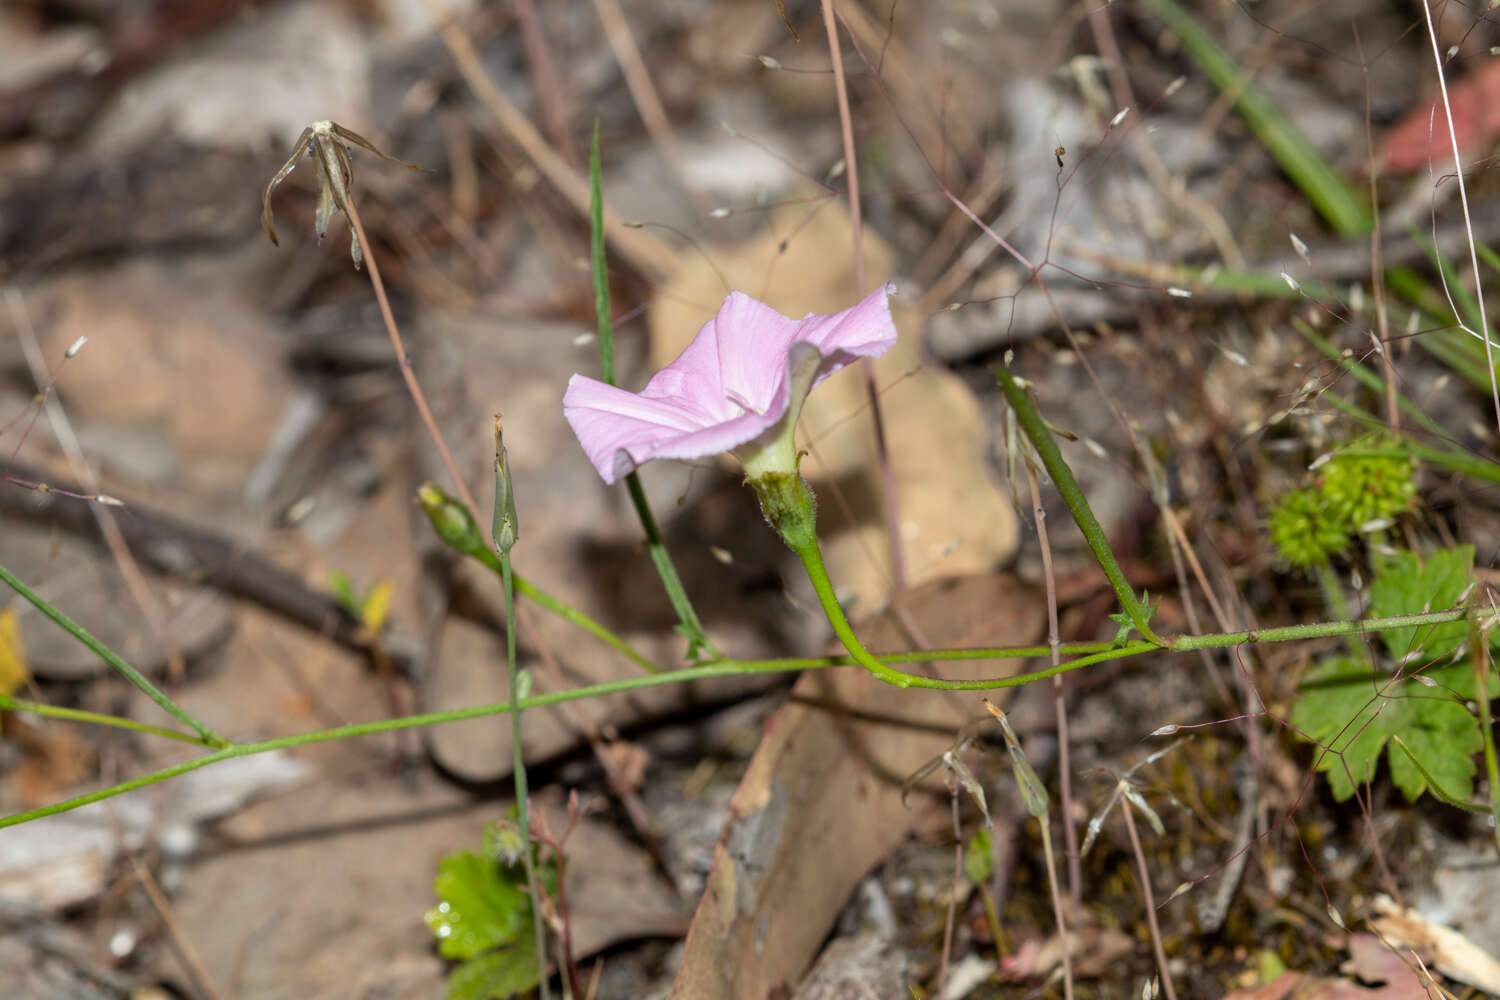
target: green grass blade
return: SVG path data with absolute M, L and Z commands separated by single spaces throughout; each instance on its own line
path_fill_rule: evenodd
M 1145 5 L 1160 17 L 1180 40 L 1184 50 L 1222 93 L 1234 93 L 1234 108 L 1276 161 L 1335 231 L 1344 236 L 1365 236 L 1374 228 L 1374 220 L 1367 202 L 1339 174 L 1265 92 L 1256 87 L 1211 36 L 1174 0 L 1144 0 Z
M 213 731 L 188 713 L 132 666 L 53 605 L 44 599 L 4 567 L 0 565 L 0 580 L 9 586 L 65 631 L 98 656 L 172 716 L 195 731 L 208 744 L 215 747 L 230 747 L 231 742 Z
M 647 539 L 649 551 L 670 603 L 679 618 L 679 630 L 688 640 L 687 660 L 693 662 L 718 655 L 694 609 L 660 533 L 636 473 L 632 471 L 625 478 L 628 492 Z M 612 385 L 616 385 L 612 332 L 611 309 L 605 243 L 598 126 L 596 121 L 591 145 L 589 167 L 592 277 L 594 288 L 602 380 Z
M 997 378 L 1020 425 L 1030 440 L 1045 468 L 1085 538 L 1096 560 L 1115 591 L 1125 613 L 1140 634 L 1153 643 L 1162 644 L 1149 625 L 1149 611 L 1133 591 L 1112 551 L 1105 534 L 1034 403 L 1015 377 L 1006 368 L 996 368 Z

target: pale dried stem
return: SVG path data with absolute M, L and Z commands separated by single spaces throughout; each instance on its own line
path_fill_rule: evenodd
M 221 995 L 214 986 L 213 982 L 170 904 L 153 876 L 137 857 L 132 856 L 131 861 L 137 879 L 162 920 L 180 958 L 202 994 L 209 1000 L 221 1000 Z
M 835 85 L 836 100 L 840 118 L 850 214 L 856 299 L 863 297 L 866 289 L 866 279 L 857 157 L 837 24 L 832 0 L 821 0 L 824 25 L 828 41 Z M 873 361 L 867 357 L 860 364 L 869 401 L 882 484 L 883 504 L 891 557 L 892 597 L 904 590 L 907 583 L 898 498 L 884 425 Z
M 945 996 L 951 955 L 960 881 L 963 876 L 963 848 L 959 809 L 959 787 L 956 783 L 952 788 L 951 803 L 952 827 L 955 838 L 953 882 L 945 915 L 944 933 L 935 993 L 939 997 Z
M 90 493 L 98 494 L 101 484 L 99 475 L 85 455 L 65 409 L 57 395 L 46 390 L 54 381 L 41 350 L 21 291 L 7 288 L 7 301 L 28 366 L 42 396 L 42 404 L 76 480 Z M 164 610 L 152 592 L 120 529 L 113 511 L 99 502 L 91 502 L 89 507 L 129 593 L 155 637 L 160 641 L 167 658 L 169 678 L 180 681 L 185 674 L 185 662 Z
M 611 790 L 625 812 L 636 834 L 660 870 L 676 891 L 678 886 L 675 874 L 640 798 L 627 784 L 616 762 L 609 754 L 598 728 L 579 705 L 568 702 L 559 706 L 572 724 L 585 738 L 604 772 Z M 537 652 L 547 670 L 562 689 L 568 683 L 560 665 L 527 608 L 518 606 L 517 619 L 521 630 Z
M 627 87 L 649 135 L 660 150 L 684 191 L 701 217 L 707 211 L 701 195 L 689 184 L 684 167 L 685 159 L 673 128 L 618 0 L 593 0 L 605 32 L 606 38 L 624 77 Z
M 1150 140 L 1150 132 L 1143 128 L 1130 128 L 1129 137 L 1133 151 L 1156 191 L 1167 201 L 1186 211 L 1196 219 L 1215 246 L 1226 267 L 1235 270 L 1247 270 L 1247 262 L 1234 236 L 1232 228 L 1211 201 L 1193 194 L 1185 183 L 1176 183 Z M 1113 31 L 1109 4 L 1092 4 L 1089 9 L 1090 28 L 1109 77 L 1112 95 L 1118 109 L 1138 107 L 1135 96 Z M 1143 234 L 1149 231 L 1146 225 L 1146 211 L 1141 196 L 1130 199 Z
M 579 159 L 568 129 L 568 116 L 564 101 L 565 96 L 553 63 L 533 0 L 515 0 L 514 4 L 533 78 L 533 84 L 542 118 L 552 143 L 564 161 L 573 169 L 578 169 Z
M 1064 907 L 1056 871 L 1055 856 L 1047 817 L 1044 815 L 1037 818 L 1041 831 L 1050 892 L 1059 939 L 1064 977 L 1064 992 L 1065 1000 L 1074 1000 L 1074 985 L 1071 954 L 1072 949 Z
M 1423 12 L 1433 55 L 1454 165 L 1454 170 L 1467 237 L 1471 268 L 1475 285 L 1474 295 L 1479 311 L 1479 335 L 1483 338 L 1496 421 L 1496 430 L 1500 433 L 1500 384 L 1498 384 L 1478 258 L 1463 168 L 1443 66 L 1443 62 L 1429 0 L 1423 0 Z
M 1377 337 L 1385 375 L 1385 399 L 1388 425 L 1393 433 L 1400 432 L 1400 414 L 1394 360 L 1391 355 L 1393 345 L 1389 335 L 1389 318 L 1385 295 L 1383 249 L 1382 245 L 1383 227 L 1381 213 L 1377 210 L 1372 215 L 1373 224 L 1370 236 L 1371 256 L 1371 268 L 1370 279 L 1374 301 Z M 1364 122 L 1367 146 L 1370 151 L 1367 161 L 1368 169 L 1367 173 L 1370 202 L 1372 206 L 1379 206 L 1378 178 L 1379 174 L 1374 155 L 1375 145 L 1371 108 L 1372 103 L 1368 63 L 1356 19 L 1350 19 L 1359 56 L 1365 99 Z
M 505 131 L 581 216 L 587 219 L 590 198 L 587 180 L 567 164 L 520 111 L 499 89 L 484 68 L 473 45 L 460 27 L 442 12 L 433 0 L 423 0 L 457 67 L 472 91 L 486 105 Z M 658 281 L 674 272 L 676 256 L 669 248 L 644 230 L 626 228 L 617 213 L 607 205 L 604 210 L 606 236 L 615 250 L 648 279 Z
M 1125 822 L 1139 871 L 1139 876 L 1149 931 L 1161 979 L 1161 984 L 1167 1000 L 1176 1000 L 1175 990 L 1162 943 L 1156 912 L 1156 907 L 1145 856 L 1133 817 L 1131 806 L 1128 801 L 1121 804 Z
M 344 207 L 363 251 L 370 281 L 404 381 L 421 419 L 460 498 L 478 523 L 482 523 L 477 503 L 460 473 L 443 436 L 437 425 L 422 389 L 413 371 L 400 333 L 391 309 L 372 246 L 365 232 L 353 198 L 349 198 Z
M 1079 846 L 1074 820 L 1068 722 L 1062 675 L 1053 677 L 1053 689 L 1059 757 L 1060 801 L 1069 879 L 1069 901 L 1075 912 L 1081 905 L 1082 879 Z M 1032 499 L 1033 513 L 1041 554 L 1049 624 L 1048 642 L 1051 649 L 1051 661 L 1054 666 L 1060 664 L 1060 635 L 1055 572 L 1046 525 L 1046 517 L 1036 473 L 1029 460 L 1023 462 Z

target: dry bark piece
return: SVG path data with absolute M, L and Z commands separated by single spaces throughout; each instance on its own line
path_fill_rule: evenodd
M 731 817 L 715 851 L 714 866 L 690 931 L 673 998 L 711 1000 L 769 996 L 798 982 L 858 880 L 933 811 L 947 808 L 947 794 L 913 794 L 903 805 L 902 786 L 907 775 L 948 748 L 961 724 L 983 712 L 977 695 L 890 687 L 854 669 L 807 672 L 794 688 L 794 700 L 774 716 L 731 804 Z M 1035 641 L 1043 631 L 1044 601 L 1040 592 L 1012 577 L 996 574 L 937 581 L 902 595 L 898 605 L 935 647 L 1024 644 Z M 911 642 L 894 613 L 887 613 L 857 629 L 863 641 L 873 650 L 910 649 Z M 1022 661 L 970 661 L 940 665 L 944 677 L 994 677 L 1017 672 Z

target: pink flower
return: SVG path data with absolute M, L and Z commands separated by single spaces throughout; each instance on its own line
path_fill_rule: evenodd
M 608 484 L 614 482 L 654 458 L 692 459 L 734 450 L 753 478 L 771 470 L 796 473 L 796 452 L 791 436 L 804 399 L 813 386 L 859 357 L 878 357 L 894 344 L 897 334 L 886 299 L 895 289 L 887 283 L 851 308 L 830 315 L 812 314 L 795 321 L 741 292 L 733 292 L 677 359 L 654 375 L 638 395 L 575 373 L 564 396 L 564 413 L 593 465 Z

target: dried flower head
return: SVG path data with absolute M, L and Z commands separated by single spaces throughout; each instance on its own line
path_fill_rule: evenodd
M 272 243 L 279 246 L 270 203 L 271 195 L 278 185 L 294 170 L 298 160 L 304 153 L 315 161 L 318 173 L 319 195 L 315 224 L 319 240 L 325 236 L 333 212 L 340 209 L 349 215 L 350 196 L 349 187 L 353 177 L 349 143 L 353 143 L 387 161 L 418 171 L 424 169 L 418 165 L 390 156 L 379 149 L 362 136 L 331 121 L 322 120 L 304 129 L 288 159 L 268 183 L 263 195 L 262 225 Z M 351 225 L 351 255 L 356 269 L 361 266 L 363 253 L 356 234 Z

